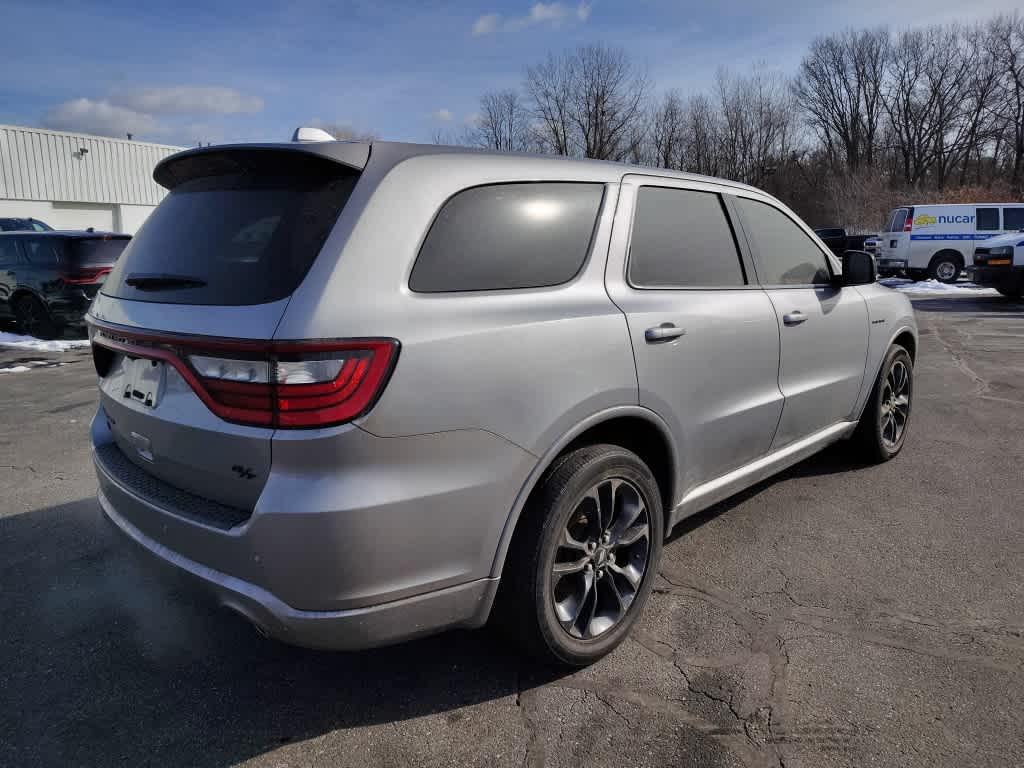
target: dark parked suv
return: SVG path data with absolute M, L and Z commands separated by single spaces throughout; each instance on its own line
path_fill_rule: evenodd
M 0 319 L 13 317 L 25 333 L 44 338 L 56 336 L 65 326 L 79 326 L 84 324 L 83 317 L 97 291 L 130 239 L 128 235 L 94 232 L 62 231 L 37 232 L 22 231 L 18 232 L 0 232 Z

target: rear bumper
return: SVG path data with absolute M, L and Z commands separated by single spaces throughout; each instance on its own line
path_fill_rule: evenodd
M 69 289 L 47 297 L 47 305 L 50 313 L 54 320 L 64 325 L 85 325 L 84 317 L 92 302 L 92 297 L 88 295 L 84 289 Z
M 243 616 L 268 635 L 284 642 L 305 647 L 336 650 L 357 650 L 395 643 L 450 628 L 481 626 L 486 620 L 498 586 L 498 579 L 482 579 L 421 595 L 370 607 L 337 611 L 305 611 L 292 608 L 265 589 L 203 565 L 169 549 L 143 533 L 117 512 L 114 502 L 101 490 L 97 496 L 106 518 L 115 528 L 155 561 L 179 575 L 183 575 L 221 605 Z
M 111 436 L 102 409 L 93 423 L 94 458 L 99 484 L 99 500 L 107 519 L 153 560 L 185 575 L 219 603 L 243 615 L 272 636 L 292 644 L 328 649 L 357 649 L 392 643 L 454 627 L 476 627 L 486 622 L 498 583 L 489 573 L 503 528 L 514 500 L 536 460 L 521 449 L 489 433 L 471 430 L 403 438 L 378 438 L 352 425 L 274 443 L 274 466 L 250 518 L 232 527 L 218 527 L 194 515 L 176 513 L 165 497 L 135 485 L 104 457 Z

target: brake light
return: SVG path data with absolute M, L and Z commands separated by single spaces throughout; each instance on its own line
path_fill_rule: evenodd
M 65 284 L 72 285 L 82 285 L 93 284 L 101 281 L 105 276 L 111 272 L 112 268 L 107 267 L 101 268 L 84 268 L 72 273 L 63 273 L 59 276 Z
M 382 392 L 397 359 L 399 344 L 395 340 L 381 339 L 297 342 L 257 342 L 222 339 L 200 339 L 109 329 L 103 324 L 91 321 L 95 329 L 92 343 L 133 356 L 164 360 L 178 371 L 212 412 L 225 420 L 237 423 L 280 428 L 306 428 L 332 426 L 350 421 L 366 413 Z
M 903 229 L 904 232 L 910 232 L 912 231 L 914 212 L 914 208 L 909 208 L 907 214 L 904 224 Z

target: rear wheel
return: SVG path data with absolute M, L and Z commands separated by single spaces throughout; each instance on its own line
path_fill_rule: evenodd
M 888 461 L 899 453 L 905 441 L 911 410 L 913 390 L 913 362 L 907 350 L 900 345 L 893 345 L 886 356 L 854 437 L 855 443 L 866 460 L 878 463 Z
M 498 620 L 517 634 L 524 649 L 544 662 L 570 666 L 584 666 L 602 658 L 625 639 L 647 600 L 657 570 L 664 530 L 663 513 L 657 483 L 647 466 L 634 453 L 612 444 L 581 448 L 560 459 L 547 474 L 524 512 L 508 555 L 500 595 Z
M 957 251 L 941 251 L 931 259 L 928 270 L 928 276 L 943 283 L 954 283 L 959 277 L 963 269 L 963 258 Z
M 50 315 L 45 305 L 36 296 L 24 296 L 15 303 L 14 312 L 19 327 L 24 334 L 44 339 L 52 339 L 57 335 L 59 328 Z

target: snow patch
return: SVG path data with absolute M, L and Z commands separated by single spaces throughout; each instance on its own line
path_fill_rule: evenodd
M 880 279 L 879 283 L 898 291 L 910 294 L 944 295 L 951 296 L 1001 296 L 996 289 L 979 286 L 971 282 L 961 282 L 948 284 L 932 279 L 921 281 L 915 281 L 908 279 L 891 277 Z
M 20 373 L 30 371 L 32 367 L 21 365 L 16 366 L 5 368 L 0 368 L 0 374 L 13 373 Z
M 89 348 L 90 342 L 86 339 L 62 340 L 42 340 L 30 336 L 5 332 L 0 332 L 0 348 L 23 349 L 42 352 L 63 352 L 74 349 Z

